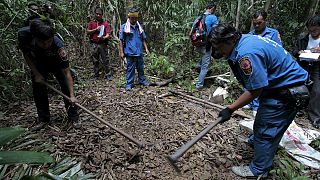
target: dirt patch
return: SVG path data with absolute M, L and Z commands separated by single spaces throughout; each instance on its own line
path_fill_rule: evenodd
M 236 117 L 224 124 L 216 127 L 178 160 L 177 165 L 181 173 L 177 173 L 169 164 L 166 157 L 174 152 L 182 145 L 195 136 L 211 122 L 216 119 L 218 111 L 213 109 L 202 106 L 174 96 L 167 96 L 159 99 L 159 96 L 168 92 L 167 88 L 152 87 L 144 88 L 137 85 L 130 93 L 126 93 L 123 88 L 116 87 L 118 77 L 114 77 L 113 81 L 100 80 L 92 82 L 86 82 L 86 87 L 78 89 L 78 98 L 81 104 L 101 117 L 116 127 L 124 131 L 145 144 L 145 148 L 140 149 L 133 143 L 100 122 L 87 113 L 81 111 L 82 129 L 74 129 L 67 121 L 63 103 L 60 97 L 53 93 L 50 99 L 51 124 L 37 132 L 43 139 L 56 146 L 53 156 L 72 156 L 83 162 L 83 168 L 88 172 L 98 173 L 100 178 L 113 179 L 233 179 L 237 178 L 230 171 L 230 167 L 234 165 L 248 164 L 252 157 L 252 149 L 237 139 L 239 135 L 245 135 L 244 130 L 239 127 Z M 10 105 L 7 112 L 3 113 L 1 126 L 16 126 L 31 127 L 35 122 L 37 116 L 33 100 Z M 297 121 L 298 125 L 310 126 L 303 121 Z M 209 92 L 203 91 L 199 93 L 204 95 Z

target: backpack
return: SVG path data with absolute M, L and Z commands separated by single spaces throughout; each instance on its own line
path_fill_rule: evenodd
M 197 17 L 193 24 L 191 33 L 190 37 L 192 45 L 197 47 L 206 45 L 207 41 L 207 28 L 205 23 L 206 15 L 204 14 L 202 15 Z

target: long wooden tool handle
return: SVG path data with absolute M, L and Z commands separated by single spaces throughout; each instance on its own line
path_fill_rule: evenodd
M 188 142 L 181 147 L 173 154 L 169 156 L 168 157 L 168 158 L 171 163 L 175 163 L 185 152 L 195 144 L 205 135 L 214 127 L 221 121 L 221 117 L 219 117 L 216 121 L 212 122 L 208 127 L 201 131 L 198 135 Z
M 82 109 L 97 119 L 101 122 L 103 123 L 112 129 L 124 136 L 131 141 L 136 144 L 141 148 L 145 147 L 144 146 L 144 144 L 139 141 L 135 139 L 130 135 L 119 129 L 115 127 L 95 114 L 91 111 L 84 107 L 78 103 L 75 103 L 75 105 Z M 70 98 L 52 86 L 47 83 L 48 82 L 43 82 L 43 84 L 44 84 L 51 89 L 65 98 L 70 101 Z
M 195 101 L 203 103 L 214 107 L 222 110 L 222 109 L 226 108 L 224 106 L 210 102 L 206 101 L 202 99 L 197 98 L 193 96 L 188 95 L 183 93 L 171 90 L 168 91 L 170 92 L 177 95 L 191 99 Z M 240 111 L 235 111 L 234 114 L 235 114 L 242 117 L 250 119 L 253 119 L 253 117 L 245 114 L 243 113 L 238 112 Z

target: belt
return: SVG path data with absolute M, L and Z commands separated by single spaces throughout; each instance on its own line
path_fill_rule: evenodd
M 264 89 L 260 96 L 260 98 L 272 98 L 280 100 L 284 100 L 285 99 L 289 96 L 290 96 L 290 93 L 288 89 L 294 87 L 298 86 L 305 85 L 305 82 L 300 82 L 292 84 L 277 88 L 268 89 Z

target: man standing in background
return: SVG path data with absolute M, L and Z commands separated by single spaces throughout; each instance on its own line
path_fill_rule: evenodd
M 202 46 L 196 47 L 197 51 L 202 54 L 202 57 L 199 64 L 201 69 L 199 74 L 198 79 L 196 83 L 196 89 L 199 90 L 203 88 L 204 84 L 204 80 L 207 74 L 209 66 L 211 59 L 212 48 L 210 44 L 206 43 L 208 44 Z M 207 31 L 207 37 L 212 27 L 217 25 L 218 23 L 218 19 L 216 15 L 214 14 L 216 10 L 217 5 L 213 2 L 209 2 L 206 7 L 206 11 L 204 13 L 205 23 Z M 192 31 L 191 29 L 189 36 L 190 34 L 191 36 Z
M 252 20 L 254 28 L 253 30 L 248 33 L 248 34 L 257 35 L 267 38 L 276 42 L 280 45 L 282 46 L 281 37 L 280 39 L 280 34 L 277 30 L 266 26 L 267 24 L 267 13 L 263 10 L 259 11 L 258 11 L 253 15 Z
M 314 16 L 307 21 L 306 26 L 308 30 L 308 34 L 305 36 L 297 40 L 295 49 L 293 55 L 298 59 L 298 63 L 306 70 L 309 72 L 310 79 L 313 81 L 311 92 L 310 99 L 308 107 L 308 117 L 310 121 L 314 127 L 319 128 L 320 126 L 320 108 L 319 104 L 320 98 L 320 64 L 319 60 L 313 61 L 302 61 L 298 58 L 301 53 L 305 53 L 305 50 L 309 50 L 313 53 L 320 53 L 320 18 L 319 14 Z
M 127 22 L 122 25 L 120 31 L 120 45 L 119 50 L 120 56 L 123 60 L 125 56 L 127 60 L 126 81 L 126 88 L 125 86 L 126 91 L 130 91 L 134 85 L 134 80 L 135 68 L 137 68 L 139 81 L 139 85 L 148 86 L 148 83 L 144 75 L 144 66 L 143 51 L 143 47 L 145 48 L 146 54 L 150 54 L 146 42 L 146 35 L 142 27 L 138 21 L 139 14 L 137 8 L 134 7 L 129 10 Z
M 253 14 L 252 20 L 254 28 L 253 30 L 248 33 L 248 34 L 257 35 L 267 38 L 276 42 L 280 45 L 282 46 L 281 37 L 280 39 L 280 34 L 277 30 L 266 26 L 267 24 L 267 13 L 263 10 L 259 11 L 257 11 L 257 12 Z M 259 108 L 259 103 L 258 98 L 256 98 L 246 106 L 245 107 L 245 108 L 252 109 L 253 116 L 255 116 L 257 112 L 258 106 Z
M 89 22 L 87 30 L 91 44 L 91 48 L 92 56 L 91 56 L 94 67 L 94 74 L 91 78 L 91 80 L 96 80 L 99 76 L 99 69 L 100 61 L 103 65 L 103 66 L 105 73 L 105 79 L 110 80 L 112 80 L 112 77 L 110 68 L 109 64 L 109 60 L 107 57 L 107 41 L 110 37 L 110 27 L 107 21 L 104 21 L 102 17 L 103 17 L 103 10 L 99 7 L 98 6 L 95 10 L 95 20 Z

